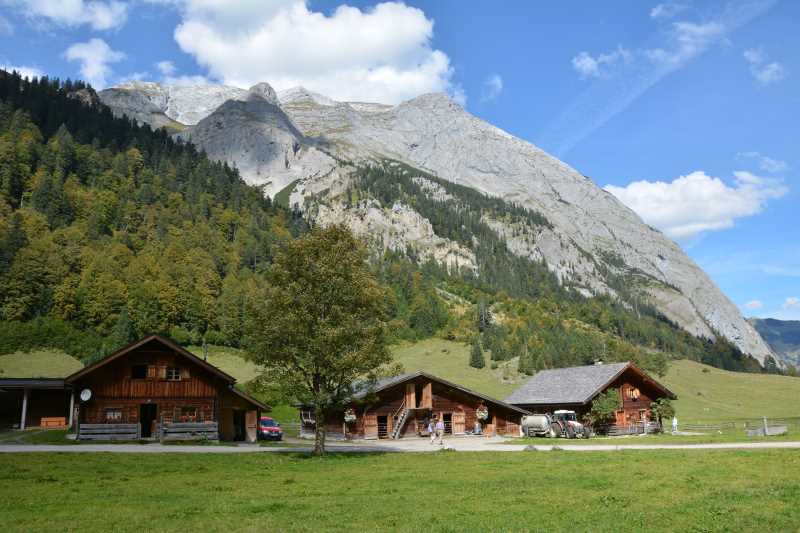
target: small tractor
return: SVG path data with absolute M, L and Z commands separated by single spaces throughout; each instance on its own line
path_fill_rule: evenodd
M 577 421 L 577 417 L 575 411 L 563 410 L 557 410 L 552 415 L 544 414 L 536 414 L 523 417 L 522 424 L 523 434 L 527 436 L 533 436 L 555 438 L 559 437 L 572 439 L 577 438 L 581 438 L 588 439 L 590 435 L 590 429 Z

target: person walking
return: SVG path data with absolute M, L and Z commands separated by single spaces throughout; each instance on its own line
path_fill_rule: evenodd
M 430 437 L 430 444 L 433 445 L 435 441 L 436 435 L 436 433 L 434 419 L 432 418 L 428 420 L 427 429 L 428 432 Z
M 675 434 L 677 433 L 678 429 L 678 420 L 676 416 L 673 416 L 672 421 L 672 433 Z
M 435 426 L 436 432 L 437 437 L 438 436 L 439 440 L 439 444 L 443 446 L 443 436 L 445 431 L 445 427 L 442 416 L 438 418 Z

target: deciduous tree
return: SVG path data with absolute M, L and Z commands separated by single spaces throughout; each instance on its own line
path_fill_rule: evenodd
M 361 380 L 374 380 L 391 359 L 386 347 L 385 326 L 385 293 L 368 267 L 365 248 L 348 230 L 340 225 L 316 230 L 286 245 L 269 270 L 270 286 L 249 304 L 249 316 L 246 324 L 248 349 L 254 359 L 272 379 L 287 385 L 298 400 L 314 407 L 316 428 L 314 454 L 324 454 L 326 420 L 352 393 L 354 384 Z

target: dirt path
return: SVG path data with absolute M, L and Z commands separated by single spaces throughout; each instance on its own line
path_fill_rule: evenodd
M 67 453 L 208 453 L 218 454 L 295 452 L 302 453 L 311 452 L 308 446 L 286 446 L 264 447 L 256 445 L 220 446 L 135 444 L 37 445 L 0 444 L 0 453 L 58 452 Z M 586 452 L 600 452 L 634 450 L 750 450 L 773 449 L 800 449 L 800 441 L 778 441 L 774 442 L 755 442 L 700 444 L 659 444 L 581 445 L 575 444 L 530 446 L 531 451 L 552 451 L 554 447 L 565 451 Z M 430 445 L 426 439 L 410 439 L 400 441 L 364 442 L 348 444 L 333 444 L 326 447 L 330 452 L 373 453 L 419 453 L 437 451 L 443 447 L 436 445 Z M 505 452 L 515 452 L 524 451 L 529 446 L 501 444 L 505 439 L 455 439 L 445 440 L 445 447 L 460 451 Z

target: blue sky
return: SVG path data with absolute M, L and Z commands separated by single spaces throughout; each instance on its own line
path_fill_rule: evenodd
M 476 115 L 553 153 L 612 192 L 650 223 L 678 241 L 747 315 L 800 319 L 800 201 L 798 189 L 800 122 L 800 3 L 786 0 L 667 2 L 633 0 L 613 2 L 507 2 L 491 5 L 453 0 L 397 3 L 310 1 L 294 0 L 139 0 L 126 3 L 118 0 L 0 0 L 0 64 L 55 76 L 90 79 L 98 87 L 136 78 L 183 83 L 222 82 L 245 87 L 264 80 L 280 89 L 299 84 L 339 99 L 373 100 L 394 103 L 429 91 L 447 91 Z

